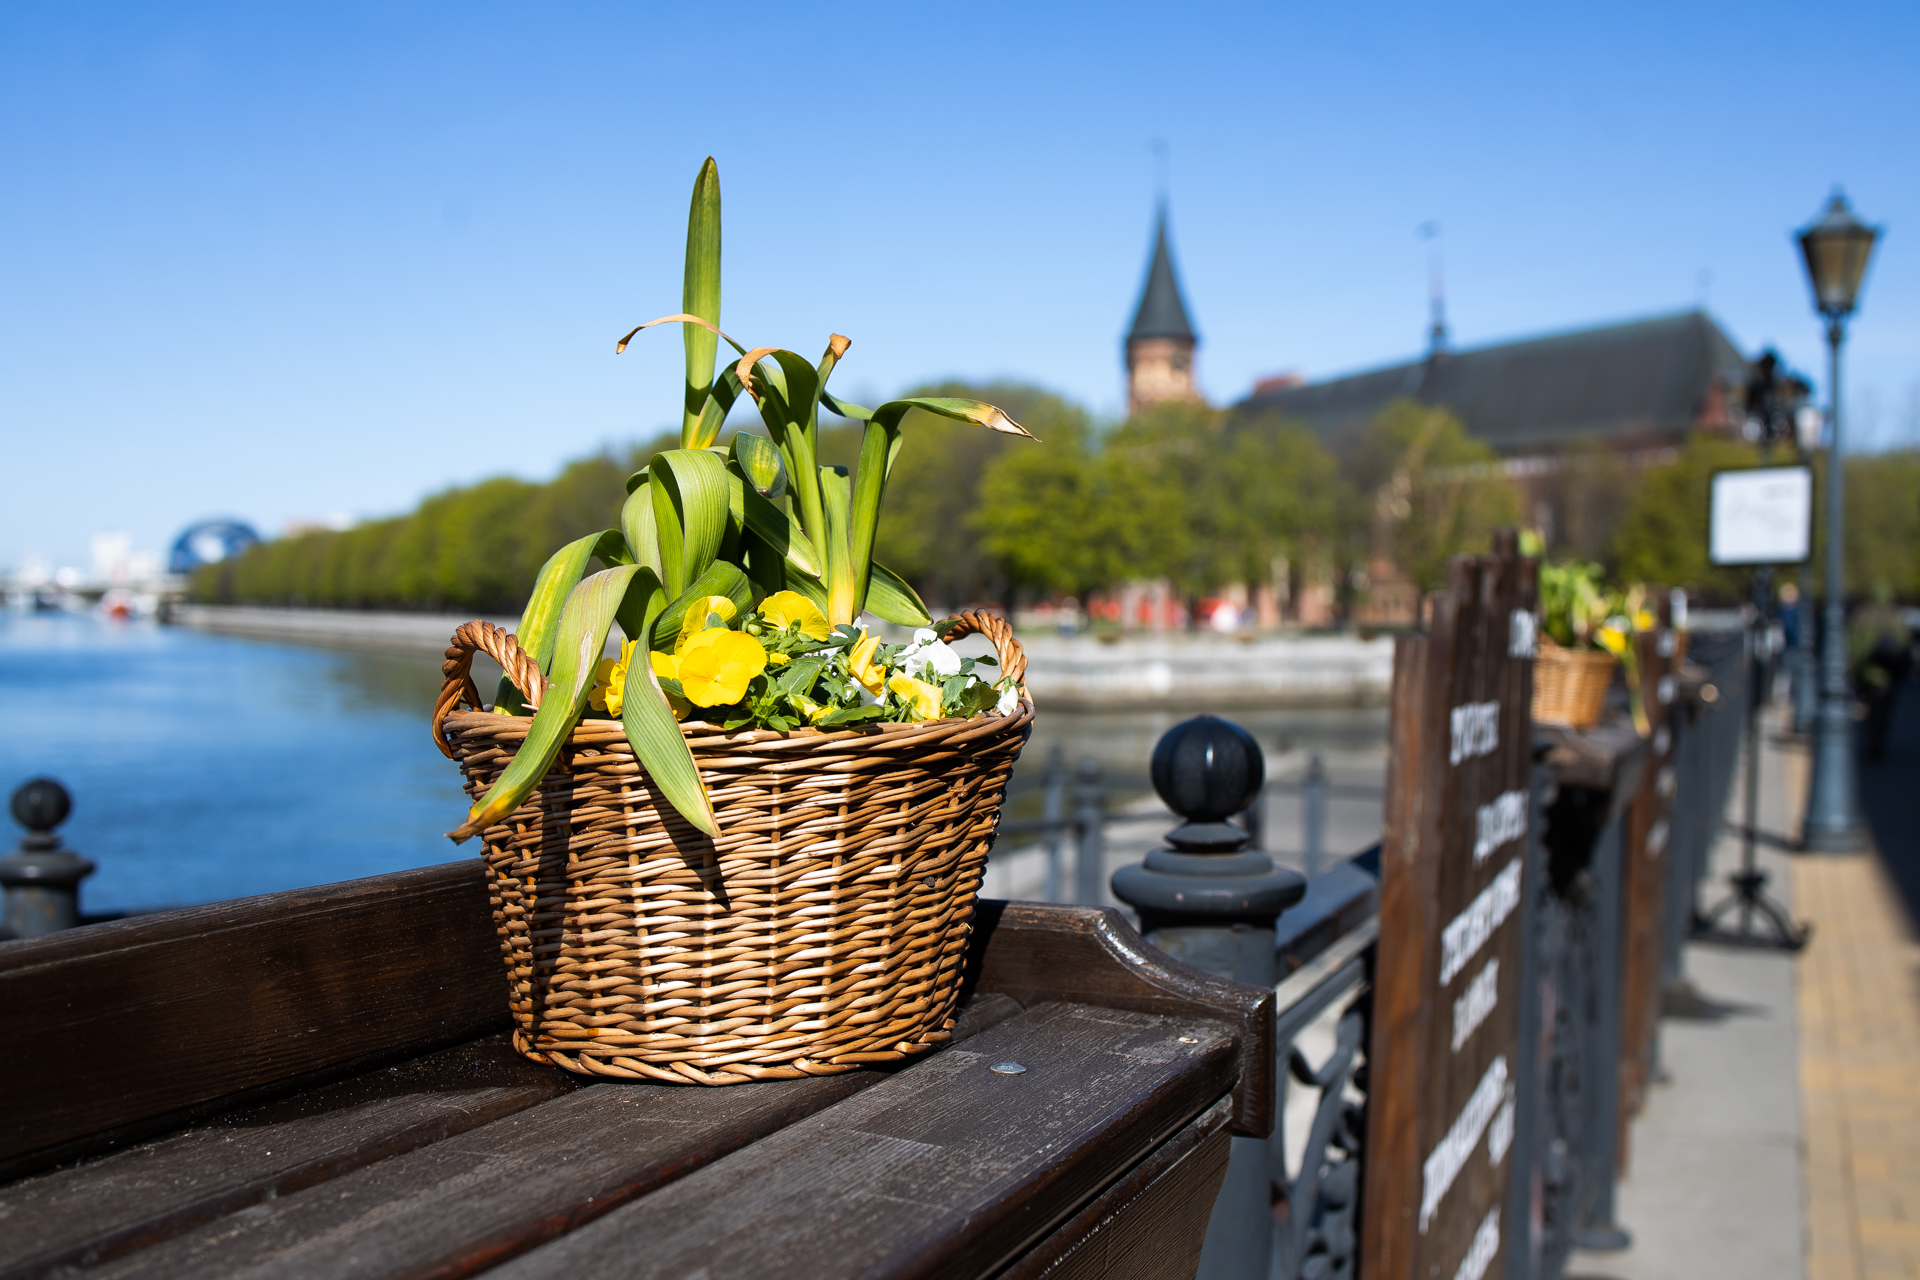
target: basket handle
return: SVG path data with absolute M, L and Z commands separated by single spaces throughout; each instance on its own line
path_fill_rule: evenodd
M 946 639 L 950 641 L 972 634 L 979 634 L 987 638 L 996 648 L 1002 674 L 1013 678 L 1023 698 L 1029 698 L 1024 682 L 1028 661 L 1007 619 L 985 611 L 971 610 L 955 615 L 955 626 L 949 630 Z
M 481 697 L 471 678 L 470 669 L 474 655 L 482 651 L 496 660 L 531 708 L 537 708 L 548 683 L 534 660 L 519 647 L 516 636 L 482 619 L 463 624 L 452 634 L 443 664 L 444 684 L 433 709 L 432 728 L 435 745 L 450 759 L 455 756 L 443 724 L 463 699 L 476 711 L 482 707 Z

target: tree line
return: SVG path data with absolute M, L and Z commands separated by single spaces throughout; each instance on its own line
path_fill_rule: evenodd
M 1422 593 L 1439 586 L 1454 553 L 1483 550 L 1497 525 L 1542 523 L 1497 455 L 1448 411 L 1399 400 L 1363 429 L 1327 442 L 1296 422 L 1193 404 L 1166 404 L 1108 426 L 1071 401 L 1027 384 L 944 382 L 916 389 L 911 395 L 966 395 L 1001 405 L 1041 440 L 1038 445 L 915 414 L 890 481 L 877 538 L 879 559 L 914 584 L 932 608 L 1097 594 L 1140 580 L 1163 579 L 1188 600 L 1284 574 L 1283 589 L 1326 582 L 1346 608 L 1366 598 L 1369 571 L 1388 561 Z M 665 436 L 622 453 L 604 452 L 572 463 L 546 484 L 500 477 L 434 494 L 406 515 L 274 540 L 195 575 L 194 598 L 222 602 L 514 613 L 546 557 L 564 542 L 616 524 L 627 475 L 678 439 Z M 1665 466 L 1635 471 L 1598 443 L 1575 445 L 1531 495 L 1553 513 L 1545 522 L 1549 555 L 1599 561 L 1619 579 L 1693 586 L 1711 599 L 1741 599 L 1745 575 L 1706 564 L 1707 491 L 1714 471 L 1770 461 L 1756 447 L 1698 434 Z M 1878 599 L 1920 599 L 1920 450 L 1848 458 L 1847 572 L 1849 592 Z M 851 465 L 859 447 L 856 426 L 822 424 L 821 461 Z

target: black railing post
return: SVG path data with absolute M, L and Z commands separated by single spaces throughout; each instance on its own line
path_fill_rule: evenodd
M 1272 989 L 1276 981 L 1275 919 L 1305 895 L 1305 877 L 1274 865 L 1268 855 L 1248 849 L 1250 833 L 1226 819 L 1245 810 L 1264 785 L 1264 760 L 1257 742 L 1241 726 L 1204 714 L 1174 727 L 1156 744 L 1151 767 L 1153 785 L 1167 806 L 1186 820 L 1166 835 L 1171 848 L 1153 849 L 1141 863 L 1118 870 L 1111 881 L 1115 896 L 1138 911 L 1145 939 L 1171 955 L 1223 978 Z M 1237 1280 L 1267 1275 L 1272 1261 L 1273 1225 L 1267 1135 L 1234 1135 L 1225 1183 L 1214 1207 L 1197 1275 L 1205 1280 Z
M 1062 902 L 1062 847 L 1065 819 L 1067 776 L 1064 747 L 1056 741 L 1049 749 L 1044 780 L 1043 820 L 1045 824 L 1044 845 L 1046 862 L 1045 875 L 1045 901 L 1055 903 Z
M 1326 809 L 1329 782 L 1322 755 L 1314 753 L 1310 758 L 1303 782 L 1302 798 L 1303 850 L 1304 867 L 1309 876 L 1318 874 L 1323 862 L 1325 843 Z
M 1104 792 L 1101 781 L 1101 765 L 1091 757 L 1080 760 L 1074 792 L 1078 844 L 1075 872 L 1076 902 L 1085 905 L 1099 905 L 1103 897 L 1104 867 Z
M 79 921 L 78 893 L 79 883 L 96 869 L 93 861 L 63 847 L 54 830 L 71 812 L 71 796 L 61 784 L 49 778 L 38 778 L 21 785 L 10 798 L 13 817 L 29 831 L 15 852 L 0 859 L 0 884 L 5 890 L 4 918 L 0 918 L 0 937 L 32 938 L 76 926 Z

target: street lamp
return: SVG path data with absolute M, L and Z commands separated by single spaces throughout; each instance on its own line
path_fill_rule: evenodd
M 1803 840 L 1808 849 L 1823 852 L 1855 851 L 1863 846 L 1853 756 L 1853 715 L 1847 675 L 1848 656 L 1843 583 L 1843 442 L 1840 406 L 1840 356 L 1846 317 L 1854 311 L 1859 291 L 1879 230 L 1858 221 L 1837 188 L 1820 218 L 1797 235 L 1818 310 L 1826 319 L 1829 350 L 1830 440 L 1827 469 L 1826 610 L 1821 662 L 1820 703 L 1815 729 L 1814 758 Z

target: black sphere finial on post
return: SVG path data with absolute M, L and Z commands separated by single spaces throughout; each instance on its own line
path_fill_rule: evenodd
M 73 804 L 68 790 L 53 778 L 34 778 L 13 791 L 10 807 L 13 818 L 28 831 L 15 852 L 0 859 L 0 885 L 5 891 L 4 916 L 0 918 L 0 937 L 29 938 L 73 927 L 78 923 L 78 886 L 96 867 L 91 860 L 63 847 L 54 829 L 70 815 Z
M 1139 864 L 1116 871 L 1112 881 L 1114 895 L 1138 911 L 1146 938 L 1167 953 L 1222 977 L 1269 987 L 1275 979 L 1274 923 L 1279 914 L 1305 896 L 1305 879 L 1295 871 L 1276 867 L 1267 854 L 1247 848 L 1251 833 L 1226 819 L 1256 803 L 1265 781 L 1264 757 L 1258 744 L 1241 726 L 1213 715 L 1201 715 L 1178 724 L 1161 738 L 1152 756 L 1151 777 L 1159 796 L 1185 820 L 1166 835 L 1170 848 L 1155 849 Z
M 1160 797 L 1185 820 L 1166 835 L 1170 848 L 1155 849 L 1139 864 L 1122 868 L 1111 878 L 1114 895 L 1137 910 L 1145 939 L 1168 954 L 1217 976 L 1271 989 L 1276 981 L 1276 919 L 1305 895 L 1307 881 L 1297 872 L 1276 866 L 1265 853 L 1248 848 L 1253 833 L 1226 820 L 1258 802 L 1265 780 L 1264 756 L 1256 740 L 1239 725 L 1208 714 L 1179 723 L 1160 738 L 1151 761 L 1151 779 Z M 1233 1136 L 1228 1172 L 1211 1217 L 1198 1273 L 1204 1279 L 1267 1274 L 1272 1251 L 1271 1178 L 1266 1138 Z

